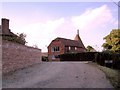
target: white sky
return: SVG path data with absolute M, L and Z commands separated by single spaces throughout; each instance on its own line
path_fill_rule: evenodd
M 78 28 L 80 31 L 80 36 L 85 46 L 91 45 L 92 46 L 99 51 L 102 50 L 101 46 L 103 43 L 103 37 L 104 37 L 109 34 L 112 29 L 117 28 L 118 28 L 118 8 L 115 4 L 111 2 L 105 3 L 97 3 L 99 2 L 93 3 L 80 3 L 82 2 L 76 3 L 52 3 L 31 3 L 27 2 L 29 3 L 3 3 L 2 6 L 2 17 L 10 19 L 10 28 L 12 32 L 17 33 L 24 33 L 27 35 L 26 40 L 28 43 L 26 44 L 30 46 L 37 45 L 41 50 L 42 48 L 42 52 L 46 52 L 47 51 L 47 47 L 50 43 L 51 41 L 57 37 L 72 39 L 76 36 L 77 30 Z

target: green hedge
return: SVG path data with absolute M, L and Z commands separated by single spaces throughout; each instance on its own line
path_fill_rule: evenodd
M 95 57 L 95 53 L 97 52 L 86 52 L 82 53 L 69 53 L 60 55 L 60 61 L 92 61 Z
M 100 65 L 103 66 L 104 66 L 116 69 L 120 69 L 120 53 L 110 52 L 85 52 L 83 53 L 69 53 L 60 55 L 60 61 L 91 61 L 95 62 Z M 108 63 L 105 63 L 105 61 L 108 61 Z M 112 62 L 112 63 L 109 62 L 113 61 Z
M 96 52 L 95 57 L 94 61 L 98 64 L 102 66 L 106 66 L 111 68 L 120 69 L 120 53 L 110 52 L 100 52 L 98 53 L 97 54 Z M 108 61 L 106 64 L 105 61 Z M 109 62 L 112 61 L 112 63 Z

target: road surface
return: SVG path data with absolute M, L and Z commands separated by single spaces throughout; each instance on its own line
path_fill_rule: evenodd
M 108 79 L 107 81 L 105 74 L 95 66 L 90 64 L 87 62 L 43 62 L 40 64 L 38 64 L 22 70 L 17 71 L 13 74 L 7 76 L 3 76 L 3 88 L 113 88 L 113 87 L 110 83 Z

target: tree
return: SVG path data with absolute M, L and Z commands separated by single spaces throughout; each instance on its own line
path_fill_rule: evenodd
M 88 52 L 92 52 L 96 51 L 92 46 L 88 45 L 86 49 L 87 49 Z
M 16 42 L 17 42 L 24 45 L 27 43 L 25 39 L 26 35 L 23 33 L 19 33 L 21 34 L 17 34 L 18 36 L 16 40 Z
M 105 48 L 103 49 L 107 51 L 120 52 L 120 29 L 114 29 L 110 32 L 111 33 L 103 38 L 105 41 L 105 43 L 103 43 L 102 47 Z
M 27 43 L 25 39 L 26 35 L 23 33 L 18 34 L 18 32 L 16 36 L 16 34 L 8 35 L 3 35 L 2 38 L 4 40 L 6 40 L 17 43 L 24 45 Z

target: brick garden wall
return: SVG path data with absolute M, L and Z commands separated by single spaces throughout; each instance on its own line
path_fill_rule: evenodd
M 35 49 L 37 48 L 30 47 L 15 43 L 8 41 L 3 40 L 2 43 L 2 66 L 3 74 L 5 74 L 12 71 L 20 69 L 26 67 L 30 65 L 36 64 L 42 62 L 41 59 L 41 50 L 39 49 Z

